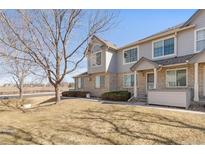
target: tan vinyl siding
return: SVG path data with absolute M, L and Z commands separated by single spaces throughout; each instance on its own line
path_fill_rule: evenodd
M 201 11 L 190 24 L 195 24 L 196 25 L 196 29 L 198 29 L 204 27 L 205 27 L 205 10 L 201 10 Z
M 194 53 L 194 30 L 193 28 L 185 31 L 183 31 L 177 34 L 177 54 L 178 56 L 182 56 Z
M 150 41 L 139 45 L 140 57 L 140 58 L 143 57 L 150 59 L 152 59 L 152 41 Z

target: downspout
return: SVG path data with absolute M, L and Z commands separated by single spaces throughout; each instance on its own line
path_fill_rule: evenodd
M 178 35 L 177 30 L 174 35 L 175 37 L 175 46 L 176 56 L 178 56 L 178 42 L 177 33 Z

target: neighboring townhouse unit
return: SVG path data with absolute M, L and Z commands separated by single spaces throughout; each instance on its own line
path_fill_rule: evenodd
M 192 89 L 192 93 L 194 101 L 198 101 L 205 96 L 205 10 L 197 10 L 186 22 L 153 35 L 129 44 L 123 47 L 119 48 L 109 42 L 95 36 L 93 36 L 87 48 L 87 55 L 88 71 L 79 75 L 74 77 L 76 90 L 89 91 L 94 96 L 99 96 L 103 93 L 108 91 L 123 90 L 129 90 L 135 97 L 142 98 L 147 97 L 147 92 L 150 90 L 155 89 L 163 91 L 167 89 L 175 91 L 182 89 Z

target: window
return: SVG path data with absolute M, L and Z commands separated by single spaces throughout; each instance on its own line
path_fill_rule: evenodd
M 97 52 L 99 53 L 96 53 L 96 65 L 101 65 L 101 52 Z
M 123 78 L 123 86 L 126 88 L 133 87 L 134 85 L 134 74 L 125 74 Z
M 171 38 L 167 39 L 159 41 L 153 43 L 154 49 L 154 53 L 153 55 L 154 57 L 158 57 L 170 55 L 174 54 L 174 38 Z
M 198 30 L 196 33 L 196 51 L 200 51 L 204 49 L 205 49 L 205 29 L 201 30 Z
M 92 49 L 93 54 L 94 53 L 97 52 L 101 50 L 101 46 L 99 45 L 95 45 Z
M 105 77 L 103 76 L 96 76 L 95 83 L 95 87 L 98 88 L 104 88 L 105 86 Z
M 93 53 L 91 58 L 91 62 L 93 67 L 98 66 L 100 66 L 102 61 L 102 53 L 100 52 L 96 52 L 98 53 Z
M 134 62 L 138 60 L 138 48 L 135 48 L 131 49 L 124 51 L 124 63 L 129 63 Z
M 187 80 L 186 69 L 182 69 L 178 70 L 173 70 L 167 71 L 166 76 L 166 83 L 167 87 L 183 87 L 187 86 Z
M 96 66 L 100 66 L 101 64 L 102 59 L 101 61 L 102 58 L 101 47 L 100 45 L 95 45 L 92 49 L 91 62 L 91 66 L 95 67 Z
M 83 79 L 79 77 L 78 79 L 77 77 L 77 85 L 78 89 L 83 88 L 84 80 Z

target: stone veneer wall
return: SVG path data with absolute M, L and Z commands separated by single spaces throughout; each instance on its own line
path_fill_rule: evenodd
M 84 87 L 80 89 L 75 89 L 78 90 L 83 91 L 87 91 L 91 92 L 91 95 L 94 96 L 100 97 L 102 93 L 110 91 L 112 91 L 116 90 L 117 79 L 117 75 L 113 73 L 94 73 L 96 74 L 91 74 L 87 76 L 85 76 L 83 77 L 84 83 Z M 102 88 L 95 88 L 95 77 L 99 75 L 104 75 L 105 77 L 105 86 Z
M 180 66 L 177 66 L 173 67 L 163 68 L 159 71 L 158 72 L 157 85 L 157 89 L 162 89 L 166 88 L 166 70 L 173 69 L 187 68 L 188 74 L 188 86 L 189 88 L 193 88 L 194 84 L 194 66 L 192 65 L 184 65 Z
M 126 90 L 132 93 L 132 96 L 134 92 L 133 89 L 135 88 L 125 88 L 123 85 L 123 78 L 124 74 L 128 74 L 133 72 L 128 72 L 124 73 L 118 73 L 117 76 L 117 90 Z
M 204 91 L 205 87 L 204 89 L 205 85 L 205 80 L 204 82 L 205 78 L 204 74 L 205 76 L 205 74 L 204 70 L 205 72 L 205 64 L 199 64 L 199 96 L 202 97 L 203 97 L 205 93 Z
M 84 77 L 84 88 L 76 90 L 90 91 L 93 96 L 101 96 L 102 93 L 110 91 L 121 90 L 127 90 L 131 92 L 133 95 L 134 91 L 134 88 L 124 88 L 123 85 L 123 76 L 124 74 L 133 73 L 131 72 L 128 72 L 124 73 L 117 73 L 119 74 L 113 73 L 97 73 Z M 189 64 L 191 65 L 174 66 L 176 67 L 163 68 L 158 71 L 157 78 L 157 89 L 165 89 L 166 87 L 166 70 L 168 69 L 183 68 L 187 68 L 188 72 L 188 87 L 193 89 L 194 87 L 194 65 Z M 146 73 L 149 72 L 153 72 L 153 70 L 148 70 L 146 71 L 142 71 L 138 72 L 137 77 L 137 89 L 138 97 L 146 97 Z M 199 64 L 199 95 L 203 97 L 204 91 L 204 77 L 204 70 L 205 64 Z M 95 77 L 98 75 L 105 75 L 105 87 L 99 89 L 95 88 Z
M 164 68 L 160 69 L 157 73 L 157 89 L 165 89 L 166 87 L 166 70 L 170 69 L 183 68 L 187 68 L 188 72 L 188 87 L 193 89 L 194 87 L 194 65 L 190 65 L 192 64 L 188 65 L 185 65 L 172 67 Z M 142 97 L 146 96 L 146 74 L 147 72 L 151 72 L 153 70 L 150 70 L 146 71 L 142 71 L 138 72 L 138 97 Z M 201 98 L 204 94 L 204 88 L 205 84 L 204 79 L 204 68 L 205 64 L 199 64 L 199 95 Z

